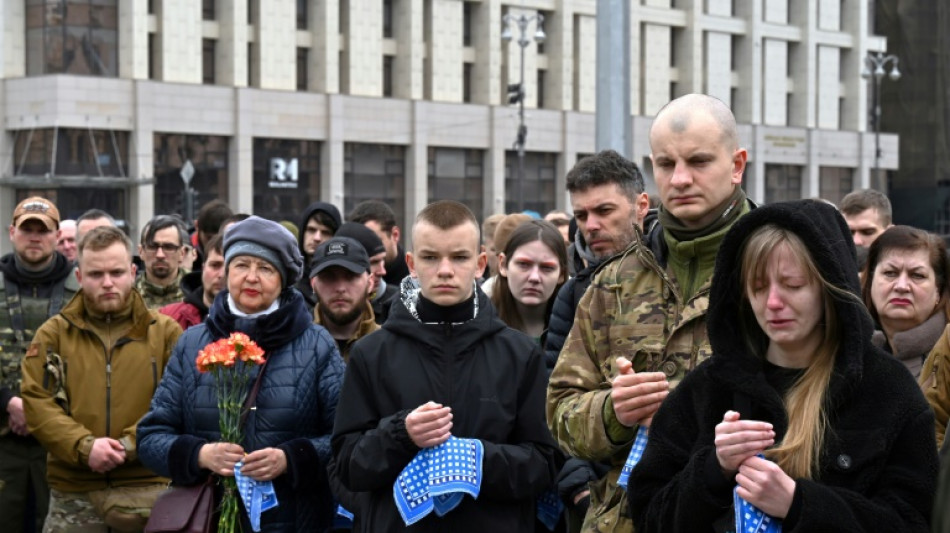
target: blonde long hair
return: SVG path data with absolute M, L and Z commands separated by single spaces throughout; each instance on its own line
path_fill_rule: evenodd
M 781 442 L 765 452 L 766 457 L 776 462 L 790 477 L 812 479 L 817 475 L 827 424 L 825 401 L 840 342 L 840 328 L 835 302 L 844 299 L 860 302 L 856 295 L 831 284 L 822 276 L 810 252 L 800 237 L 786 229 L 770 224 L 756 229 L 746 240 L 741 255 L 741 270 L 740 323 L 747 346 L 758 358 L 765 359 L 769 340 L 758 324 L 749 303 L 747 289 L 754 280 L 764 277 L 770 255 L 783 245 L 797 259 L 811 281 L 818 281 L 822 288 L 823 319 L 818 326 L 823 328 L 822 341 L 807 369 L 786 393 L 783 399 L 788 421 L 787 430 Z

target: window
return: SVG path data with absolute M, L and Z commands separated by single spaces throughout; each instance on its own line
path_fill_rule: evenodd
M 344 213 L 348 213 L 360 202 L 373 199 L 382 201 L 390 205 L 395 212 L 397 223 L 405 220 L 405 178 L 406 150 L 404 146 L 356 143 L 344 143 Z
M 118 0 L 62 0 L 58 2 L 29 2 L 26 7 L 26 72 L 28 76 L 61 73 L 110 77 L 118 77 Z
M 14 141 L 14 165 L 16 175 L 84 176 L 124 177 L 128 176 L 129 133 L 124 131 L 75 129 L 69 128 L 36 129 L 31 134 L 27 132 L 17 132 Z
M 820 197 L 837 205 L 845 195 L 852 191 L 853 187 L 853 183 L 854 169 L 842 167 L 823 167 L 819 168 L 820 193 Z
M 215 76 L 215 59 L 216 41 L 212 39 L 202 39 L 202 71 L 203 77 L 202 82 L 205 84 L 209 84 L 213 85 L 216 81 Z
M 463 46 L 472 46 L 472 35 L 473 13 L 475 6 L 472 2 L 464 1 L 463 6 L 462 33 L 463 39 Z
M 382 83 L 382 93 L 384 97 L 393 97 L 393 76 L 394 56 L 383 56 Z
M 306 91 L 308 88 L 308 70 L 309 50 L 308 48 L 298 47 L 296 57 L 296 87 L 298 91 Z
M 463 63 L 463 102 L 469 103 L 472 102 L 472 75 L 474 67 L 474 63 Z
M 506 151 L 505 212 L 509 213 L 518 212 L 527 209 L 533 210 L 542 215 L 555 208 L 555 194 L 556 154 L 551 153 L 529 152 L 524 153 L 524 180 L 519 179 L 519 159 L 516 151 Z
M 296 17 L 296 28 L 299 30 L 306 30 L 309 28 L 308 11 L 308 0 L 297 0 Z
M 216 20 L 216 0 L 202 0 L 202 16 L 203 20 Z
M 393 0 L 383 0 L 382 23 L 383 38 L 394 38 L 393 27 Z
M 228 199 L 228 138 L 221 136 L 191 135 L 156 133 L 153 137 L 155 189 L 154 212 L 159 213 L 185 215 L 184 186 L 180 173 L 186 162 L 190 162 L 195 171 L 189 186 L 197 192 L 195 205 L 200 206 L 213 199 Z
M 437 200 L 455 200 L 467 205 L 479 217 L 483 211 L 483 165 L 484 155 L 483 151 L 449 148 L 430 148 L 428 150 L 428 199 L 430 203 Z
M 160 60 L 161 62 L 160 52 L 156 41 L 160 38 L 155 34 L 151 32 L 148 36 L 148 61 L 149 59 L 148 68 L 148 78 L 153 80 L 157 79 L 158 73 L 160 70 Z
M 247 48 L 247 86 L 252 87 L 257 86 L 257 69 L 255 68 L 256 62 L 255 60 L 256 50 L 254 43 L 248 43 Z
M 545 103 L 545 94 L 546 74 L 546 70 L 540 69 L 537 72 L 537 101 L 536 105 L 539 109 L 544 107 Z
M 320 199 L 320 143 L 316 141 L 254 138 L 253 143 L 253 212 L 259 216 L 277 221 L 296 218 L 309 204 Z
M 797 165 L 765 164 L 765 171 L 766 203 L 795 200 L 800 199 L 802 191 L 802 167 Z

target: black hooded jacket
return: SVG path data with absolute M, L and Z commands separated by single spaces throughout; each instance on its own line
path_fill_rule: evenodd
M 821 201 L 808 200 L 763 206 L 740 219 L 725 237 L 717 258 L 707 319 L 713 356 L 688 375 L 668 397 L 653 420 L 647 449 L 631 477 L 628 495 L 637 532 L 689 532 L 714 531 L 713 522 L 730 517 L 734 481 L 723 476 L 715 453 L 714 430 L 727 410 L 738 410 L 742 418 L 771 422 L 779 443 L 787 430 L 787 417 L 780 393 L 766 380 L 763 361 L 747 350 L 739 321 L 741 300 L 740 267 L 742 245 L 752 231 L 769 222 L 792 231 L 806 244 L 824 280 L 851 293 L 854 297 L 837 297 L 834 303 L 842 334 L 825 402 L 828 425 L 815 479 L 797 479 L 792 505 L 782 527 L 785 532 L 844 531 L 867 532 L 876 531 L 927 532 L 938 466 L 933 434 L 933 415 L 915 382 L 898 361 L 871 345 L 872 323 L 859 298 L 853 243 L 846 223 L 834 207 Z
M 461 323 L 422 323 L 415 308 L 419 302 L 418 291 L 407 278 L 383 328 L 357 341 L 351 352 L 338 407 L 332 443 L 338 478 L 349 491 L 362 492 L 358 521 L 359 530 L 373 533 L 393 531 L 488 532 L 532 531 L 535 524 L 535 498 L 552 485 L 558 468 L 557 448 L 544 422 L 545 373 L 541 351 L 526 335 L 504 326 L 484 292 L 477 290 L 476 316 Z M 393 482 L 420 449 L 411 440 L 404 425 L 407 414 L 430 400 L 452 408 L 454 437 L 480 439 L 484 445 L 483 479 L 478 500 L 466 496 L 456 509 L 440 518 L 434 512 L 407 529 L 393 501 Z
M 306 227 L 308 222 L 313 215 L 318 212 L 323 212 L 329 216 L 333 222 L 331 228 L 335 233 L 342 223 L 342 218 L 338 209 L 333 204 L 319 201 L 309 204 L 302 214 L 298 234 L 298 246 L 301 254 L 304 258 L 304 275 L 294 285 L 303 296 L 306 302 L 311 309 L 317 304 L 317 297 L 310 285 L 310 279 L 308 275 L 310 271 L 310 264 L 311 256 L 306 253 L 303 244 L 306 232 Z

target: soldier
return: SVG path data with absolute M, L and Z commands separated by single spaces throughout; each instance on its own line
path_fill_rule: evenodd
M 602 264 L 578 306 L 575 321 L 549 381 L 546 420 L 563 450 L 576 457 L 594 461 L 610 460 L 613 467 L 607 476 L 591 486 L 591 505 L 584 522 L 583 532 L 633 531 L 625 493 L 615 483 L 640 425 L 647 426 L 671 387 L 711 352 L 704 324 L 710 284 L 718 246 L 731 225 L 752 207 L 740 186 L 747 158 L 746 150 L 738 146 L 735 118 L 721 100 L 693 93 L 670 102 L 657 115 L 650 131 L 654 175 L 661 202 L 659 225 L 645 237 L 636 225 L 631 247 Z
M 46 514 L 49 495 L 45 474 L 46 452 L 27 429 L 20 392 L 20 362 L 35 331 L 80 289 L 74 277 L 72 263 L 55 250 L 60 220 L 56 206 L 45 198 L 33 197 L 20 202 L 15 209 L 9 232 L 14 251 L 0 258 L 0 486 L 0 515 L 7 526 L 18 531 L 40 531 Z
M 82 532 L 141 531 L 155 498 L 168 482 L 138 462 L 136 442 L 136 423 L 146 412 L 181 330 L 173 319 L 147 309 L 141 296 L 132 287 L 136 268 L 131 263 L 132 242 L 119 228 L 99 227 L 84 234 L 79 246 L 78 278 L 82 288 L 57 315 L 45 322 L 38 330 L 23 359 L 23 400 L 28 428 L 49 452 L 47 480 L 51 488 L 45 533 L 67 532 L 82 524 Z
M 151 309 L 156 309 L 169 304 L 180 302 L 185 298 L 181 286 L 181 281 L 186 272 L 181 266 L 185 258 L 183 246 L 188 237 L 183 222 L 178 218 L 167 215 L 158 215 L 148 222 L 143 230 L 139 251 L 145 265 L 144 272 L 136 279 L 134 287 L 143 297 L 147 306 Z

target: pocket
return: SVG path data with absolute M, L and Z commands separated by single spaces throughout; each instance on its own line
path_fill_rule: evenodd
M 626 492 L 607 480 L 612 476 L 609 474 L 599 480 L 591 483 L 591 500 L 590 507 L 584 521 L 583 531 L 625 531 L 632 530 L 632 524 L 629 507 L 627 503 Z

